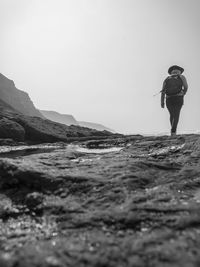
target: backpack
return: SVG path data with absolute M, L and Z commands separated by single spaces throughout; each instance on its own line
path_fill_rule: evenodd
M 179 75 L 171 75 L 173 76 L 169 76 L 165 81 L 165 84 L 164 89 L 167 96 L 174 96 L 180 93 L 182 89 L 183 84 L 182 80 Z

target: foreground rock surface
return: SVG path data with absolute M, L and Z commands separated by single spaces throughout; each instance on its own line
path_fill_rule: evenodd
M 45 151 L 43 147 L 32 147 L 23 154 L 13 154 L 14 148 L 10 149 L 3 147 L 0 162 L 0 266 L 18 267 L 37 266 L 94 266 L 98 267 L 131 266 L 199 266 L 200 260 L 200 137 L 196 135 L 185 135 L 174 138 L 164 137 L 149 137 L 143 138 L 139 136 L 114 139 L 90 141 L 68 145 L 59 143 Z M 103 153 L 87 153 L 92 151 L 78 149 L 80 145 L 91 148 L 115 146 L 120 146 L 124 149 L 117 152 Z M 36 148 L 37 154 L 32 153 Z

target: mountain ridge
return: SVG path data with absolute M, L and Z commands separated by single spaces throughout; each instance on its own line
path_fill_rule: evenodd
M 70 125 L 79 125 L 77 121 L 76 120 L 73 115 L 69 114 L 63 114 L 56 111 L 48 110 L 39 110 L 44 117 L 51 120 L 56 122 L 65 124 L 69 126 Z
M 85 128 L 78 125 L 72 125 L 68 126 L 61 122 L 57 122 L 48 119 L 43 116 L 40 112 L 34 105 L 31 99 L 27 93 L 23 91 L 16 88 L 14 82 L 5 76 L 0 73 L 0 139 L 10 138 L 17 141 L 44 142 L 57 142 L 61 141 L 66 142 L 70 142 L 74 140 L 89 139 L 94 138 L 105 138 L 114 135 L 108 131 L 98 131 L 94 129 Z M 70 116 L 72 120 L 74 116 Z
M 0 98 L 5 102 L 11 106 L 17 111 L 25 115 L 31 116 L 35 116 L 39 117 L 44 118 L 44 117 L 34 105 L 33 101 L 32 101 L 27 92 L 21 90 L 17 88 L 16 87 L 14 81 L 11 80 L 2 74 L 0 72 Z
M 44 117 L 46 117 L 46 118 L 56 122 L 62 123 L 68 126 L 71 125 L 77 125 L 79 126 L 88 128 L 93 129 L 100 131 L 108 131 L 114 133 L 115 133 L 115 131 L 101 124 L 97 123 L 82 121 L 78 121 L 74 116 L 70 114 L 66 114 L 60 113 L 56 111 L 48 110 L 39 110 Z

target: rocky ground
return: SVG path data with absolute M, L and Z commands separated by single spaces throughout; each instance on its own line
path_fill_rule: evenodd
M 187 267 L 200 265 L 200 135 L 184 135 L 173 138 L 169 137 L 144 137 L 138 136 L 101 140 L 78 142 L 68 145 L 62 143 L 35 145 L 11 146 L 7 145 L 1 146 L 0 155 L 0 267 L 50 267 L 79 266 L 112 267 L 175 266 Z M 105 150 L 111 147 L 116 147 L 122 149 Z

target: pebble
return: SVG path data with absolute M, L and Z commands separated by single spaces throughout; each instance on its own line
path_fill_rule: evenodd
M 48 264 L 49 266 L 56 267 L 60 267 L 61 265 L 60 261 L 55 257 L 53 256 L 48 256 L 45 260 Z

